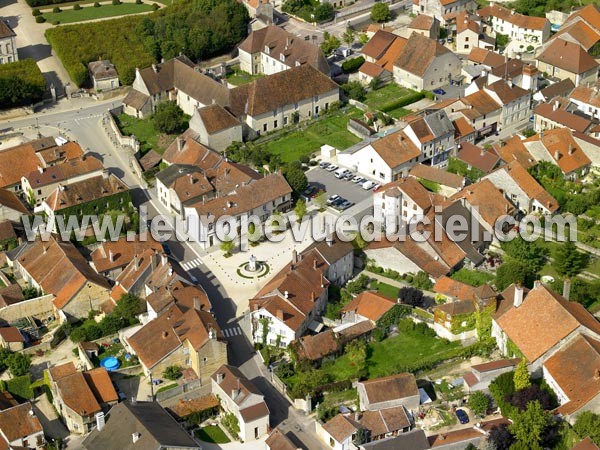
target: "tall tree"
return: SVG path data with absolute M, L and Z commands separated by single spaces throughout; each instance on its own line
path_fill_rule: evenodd
M 527 388 L 531 386 L 530 375 L 527 366 L 527 361 L 523 358 L 516 368 L 514 374 L 514 386 L 517 391 Z
M 548 412 L 544 410 L 538 401 L 534 401 L 529 403 L 524 411 L 516 413 L 512 423 L 509 428 L 516 440 L 529 445 L 529 450 L 542 450 L 541 444 L 544 432 L 550 423 L 550 416 Z
M 593 413 L 589 411 L 585 411 L 578 416 L 576 421 L 573 427 L 575 432 L 582 438 L 588 437 L 589 436 L 596 445 L 600 445 L 600 415 Z
M 554 253 L 554 266 L 558 273 L 564 276 L 573 277 L 580 273 L 587 265 L 589 261 L 589 254 L 580 252 L 572 241 L 568 240 L 561 245 Z
M 381 23 L 390 20 L 391 16 L 389 5 L 386 3 L 379 2 L 374 4 L 371 10 L 371 19 L 376 22 Z

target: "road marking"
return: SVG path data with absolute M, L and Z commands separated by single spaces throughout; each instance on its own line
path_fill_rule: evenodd
M 238 326 L 234 327 L 233 327 L 222 330 L 224 335 L 227 337 L 229 337 L 238 336 L 242 334 L 242 331 L 240 327 Z
M 202 260 L 199 258 L 197 258 L 193 260 L 182 264 L 181 265 L 184 270 L 188 271 L 192 269 L 201 265 L 202 264 Z

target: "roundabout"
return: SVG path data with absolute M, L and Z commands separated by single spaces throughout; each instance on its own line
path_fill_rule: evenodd
M 253 255 L 251 255 L 248 262 L 243 263 L 238 267 L 237 272 L 238 276 L 247 279 L 256 279 L 261 278 L 267 275 L 270 271 L 270 267 L 266 262 L 260 261 Z

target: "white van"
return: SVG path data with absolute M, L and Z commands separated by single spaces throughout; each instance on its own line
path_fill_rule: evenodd
M 340 178 L 344 175 L 347 169 L 341 168 L 340 168 L 334 172 L 335 177 L 339 179 Z

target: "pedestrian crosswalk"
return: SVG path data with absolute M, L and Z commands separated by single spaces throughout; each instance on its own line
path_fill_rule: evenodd
M 202 261 L 200 258 L 196 258 L 196 259 L 181 264 L 182 268 L 187 271 L 188 271 L 196 267 L 200 266 L 201 263 L 202 265 Z
M 240 327 L 238 326 L 234 326 L 236 327 L 232 327 L 225 329 L 222 330 L 223 334 L 227 337 L 232 337 L 242 335 L 243 333 Z

